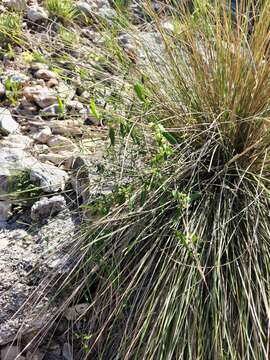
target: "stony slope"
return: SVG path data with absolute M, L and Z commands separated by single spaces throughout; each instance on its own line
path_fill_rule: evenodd
M 77 15 L 73 20 L 58 17 L 51 13 L 45 1 L 4 0 L 0 6 L 0 190 L 0 332 L 1 360 L 26 359 L 73 359 L 66 337 L 57 336 L 49 346 L 46 342 L 38 349 L 31 349 L 20 355 L 20 347 L 14 339 L 23 322 L 21 333 L 24 346 L 43 323 L 32 322 L 36 314 L 17 312 L 37 286 L 51 271 L 58 272 L 65 258 L 65 253 L 51 258 L 50 250 L 57 248 L 63 239 L 72 238 L 84 215 L 78 209 L 78 205 L 91 201 L 97 194 L 111 192 L 115 180 L 104 179 L 99 169 L 106 164 L 106 149 L 108 144 L 106 122 L 97 118 L 91 109 L 91 99 L 95 99 L 96 106 L 110 114 L 112 92 L 122 90 L 122 80 L 108 68 L 102 49 L 104 43 L 100 23 L 112 23 L 117 14 L 110 1 L 104 0 L 72 2 Z M 135 25 L 140 26 L 146 23 L 139 2 L 131 2 L 129 10 Z M 120 34 L 119 39 L 125 51 L 134 54 L 134 46 L 131 39 L 125 34 Z M 150 47 L 156 47 L 158 40 L 153 32 L 145 31 L 142 26 L 142 37 L 148 41 Z M 44 297 L 44 306 L 48 300 Z

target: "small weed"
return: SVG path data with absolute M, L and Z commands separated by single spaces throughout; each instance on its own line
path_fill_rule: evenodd
M 22 57 L 25 63 L 30 64 L 33 62 L 47 63 L 46 62 L 46 60 L 44 56 L 41 52 L 37 51 L 33 51 L 33 52 L 27 50 L 22 53 Z
M 46 63 L 47 62 L 44 55 L 40 52 L 41 51 L 36 50 L 35 51 L 34 50 L 32 54 L 33 56 L 33 61 L 44 63 Z
M 81 80 L 89 80 L 91 78 L 91 74 L 89 70 L 85 68 L 79 68 L 78 71 L 79 75 Z
M 9 77 L 5 82 L 6 96 L 9 101 L 12 105 L 16 105 L 18 100 L 18 96 L 20 85 L 19 83 L 12 81 Z
M 59 119 L 64 118 L 65 114 L 65 106 L 62 100 L 58 95 L 57 97 L 57 101 L 59 108 L 60 113 L 59 118 L 61 118 Z
M 72 48 L 77 44 L 79 43 L 79 35 L 75 32 L 67 29 L 63 26 L 60 26 L 59 31 L 59 37 L 60 39 L 64 44 L 65 45 Z

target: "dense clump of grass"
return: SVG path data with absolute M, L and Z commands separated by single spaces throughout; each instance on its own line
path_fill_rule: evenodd
M 113 3 L 114 7 L 118 10 L 122 11 L 126 11 L 127 10 L 130 3 L 130 0 L 115 0 Z
M 76 9 L 75 5 L 73 0 L 46 0 L 45 5 L 51 17 L 58 19 L 63 22 L 70 22 L 74 20 L 77 16 L 78 15 Z
M 134 89 L 141 103 L 129 113 L 129 120 L 133 113 L 136 125 L 141 118 L 143 127 L 155 137 L 156 149 L 149 167 L 134 184 L 132 191 L 123 204 L 112 208 L 111 212 L 99 222 L 86 225 L 80 238 L 74 240 L 70 256 L 75 265 L 70 273 L 60 280 L 63 287 L 74 283 L 74 290 L 64 305 L 83 300 L 89 302 L 88 316 L 89 320 L 83 331 L 87 340 L 87 356 L 96 359 L 270 359 L 269 343 L 270 245 L 269 151 L 270 59 L 268 55 L 270 3 L 261 4 L 260 15 L 253 18 L 250 28 L 250 8 L 252 1 L 241 4 L 237 13 L 232 16 L 226 2 L 219 1 L 212 3 L 205 1 L 195 4 L 195 13 L 181 12 L 177 9 L 171 13 L 174 20 L 181 24 L 172 33 L 165 30 L 156 14 L 148 8 L 163 45 L 158 57 L 149 53 L 147 67 L 134 63 L 130 69 L 130 85 L 139 77 Z
M 3 47 L 4 42 L 5 43 L 17 44 L 21 44 L 22 40 L 21 38 L 22 36 L 22 15 L 19 13 L 12 12 L 8 12 L 0 15 L 0 40 Z

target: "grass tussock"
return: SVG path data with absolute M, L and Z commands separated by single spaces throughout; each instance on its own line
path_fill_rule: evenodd
M 171 13 L 173 21 L 178 24 L 173 32 L 165 30 L 156 14 L 148 9 L 161 40 L 163 50 L 154 58 L 146 47 L 145 51 L 148 55 L 147 67 L 137 63 L 131 65 L 127 81 L 132 85 L 137 77 L 135 90 L 140 100 L 131 113 L 136 115 L 136 126 L 145 126 L 154 139 L 156 150 L 148 168 L 121 205 L 115 206 L 107 216 L 96 224 L 86 224 L 81 237 L 75 240 L 70 255 L 75 264 L 73 270 L 61 279 L 63 287 L 74 283 L 73 292 L 65 305 L 74 301 L 89 301 L 88 321 L 83 331 L 87 340 L 86 353 L 81 356 L 96 359 L 157 359 L 161 360 L 186 359 L 270 359 L 269 321 L 270 265 L 269 131 L 270 59 L 268 52 L 270 3 L 264 2 L 261 6 L 259 15 L 243 5 L 234 16 L 223 1 L 217 1 L 214 5 L 206 1 L 196 5 L 192 14 L 178 8 Z M 138 118 L 143 119 L 138 125 Z
M 74 21 L 78 14 L 73 0 L 45 0 L 45 5 L 51 17 L 55 18 L 65 23 L 71 22 Z
M 0 15 L 0 39 L 2 43 L 21 44 L 22 40 L 22 35 L 23 31 L 22 28 L 22 15 L 19 13 L 12 12 L 8 12 Z

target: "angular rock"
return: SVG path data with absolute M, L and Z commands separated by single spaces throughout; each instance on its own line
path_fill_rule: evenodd
M 31 102 L 29 103 L 35 102 L 39 107 L 44 108 L 57 103 L 57 99 L 55 91 L 46 87 L 39 85 L 35 85 L 37 86 L 29 86 L 24 88 L 23 91 L 23 96 L 26 98 L 22 100 L 21 104 L 24 106 L 26 101 Z
M 83 134 L 83 122 L 80 120 L 75 119 L 77 120 L 66 120 L 58 121 L 54 120 L 50 121 L 49 125 L 52 130 L 53 134 L 65 135 L 74 136 L 79 136 Z
M 34 152 L 38 154 L 45 154 L 49 152 L 49 147 L 45 144 L 35 144 L 34 147 Z
M 0 108 L 0 132 L 5 135 L 18 132 L 19 128 L 19 124 L 14 120 L 9 110 L 5 108 Z
M 78 2 L 77 2 L 76 6 L 77 10 L 83 14 L 88 17 L 91 17 L 92 13 L 93 15 L 93 11 L 94 9 L 95 11 L 96 6 L 93 10 L 93 8 L 91 5 L 84 1 L 80 1 Z
M 26 0 L 4 0 L 3 2 L 7 7 L 7 8 L 12 10 L 21 11 L 25 10 L 26 6 Z
M 5 96 L 6 90 L 4 84 L 0 83 L 0 98 L 3 98 Z
M 25 87 L 22 91 L 22 95 L 30 102 L 36 101 L 35 100 L 35 96 L 39 96 L 41 94 L 45 94 L 43 93 L 48 91 L 48 90 L 40 85 L 35 85 L 37 86 L 29 86 Z M 48 93 L 48 95 L 51 95 L 51 93 Z
M 55 74 L 54 72 L 47 69 L 39 69 L 39 70 L 34 73 L 36 74 L 34 74 L 37 79 L 42 79 L 46 81 L 54 78 L 57 78 L 56 72 Z
M 71 100 L 67 102 L 66 105 L 69 110 L 80 111 L 84 109 L 84 107 L 82 103 L 78 101 L 74 100 Z
M 53 193 L 65 189 L 66 184 L 68 180 L 68 174 L 64 171 L 52 165 L 40 163 L 35 166 L 35 167 L 31 169 L 30 176 L 30 180 L 34 182 L 38 186 L 46 193 Z
M 50 198 L 44 197 L 42 198 L 33 205 L 31 209 L 31 219 L 34 221 L 38 221 L 46 219 L 57 214 L 66 209 L 66 202 L 64 197 L 60 195 L 58 195 Z
M 113 20 L 117 15 L 116 11 L 113 9 L 109 7 L 104 6 L 100 8 L 98 12 L 98 16 L 100 16 L 100 17 L 105 19 L 109 21 Z
M 91 156 L 78 155 L 73 157 L 71 167 L 74 171 L 74 176 L 71 177 L 71 183 L 73 188 L 77 195 L 81 199 L 84 204 L 88 203 L 92 201 L 101 195 L 107 195 L 111 193 L 113 189 L 114 184 L 106 180 L 106 183 L 102 183 L 99 171 L 99 169 L 103 161 L 102 158 L 103 155 L 101 151 L 95 154 L 91 154 Z
M 47 84 L 48 88 L 52 88 L 58 85 L 58 80 L 55 78 L 51 79 L 47 82 Z
M 63 100 L 66 102 L 67 102 L 73 99 L 75 95 L 76 92 L 73 86 L 70 85 L 63 82 L 60 82 L 58 86 L 57 87 L 57 92 L 58 94 L 61 98 Z
M 15 338 L 21 340 L 23 345 L 30 345 L 28 349 L 30 353 L 26 353 L 27 360 L 42 360 L 44 355 L 44 360 L 48 358 L 47 346 L 43 347 L 44 354 L 36 350 L 36 343 L 32 346 L 31 342 L 38 333 L 44 334 L 42 330 L 52 320 L 52 315 L 57 309 L 42 292 L 36 293 L 41 295 L 39 304 L 35 308 L 31 309 L 27 306 L 19 312 L 18 310 L 37 289 L 40 283 L 39 279 L 43 279 L 53 272 L 59 276 L 70 269 L 70 263 L 65 253 L 56 251 L 52 252 L 48 251 L 48 245 L 51 249 L 59 249 L 61 242 L 68 242 L 73 240 L 76 229 L 72 215 L 69 211 L 65 211 L 57 215 L 42 226 L 36 226 L 37 232 L 35 236 L 30 228 L 26 230 L 18 229 L 13 230 L 9 228 L 0 231 L 0 341 L 0 349 L 3 349 L 5 345 L 13 342 Z M 38 271 L 32 275 L 28 276 L 30 271 L 37 265 L 38 262 L 41 266 Z M 48 339 L 51 343 L 51 337 L 48 333 Z M 62 360 L 61 349 L 60 347 L 60 359 Z M 46 307 L 46 313 L 42 312 Z M 61 333 L 65 333 L 65 329 Z M 4 358 L 0 356 L 1 360 Z
M 45 127 L 45 128 L 41 130 L 36 134 L 34 136 L 34 140 L 35 140 L 40 143 L 45 144 L 47 143 L 49 139 L 52 134 L 50 127 Z
M 51 105 L 45 108 L 40 111 L 40 115 L 46 117 L 51 117 L 59 115 L 61 112 L 61 110 L 59 104 L 54 104 L 52 105 Z
M 33 62 L 31 65 L 30 70 L 33 74 L 34 73 L 41 69 L 48 69 L 48 65 L 42 62 Z
M 91 16 L 95 18 L 100 17 L 110 21 L 111 20 L 117 15 L 116 10 L 112 9 L 108 1 L 104 0 L 94 0 L 96 1 L 91 1 L 91 5 L 87 4 L 89 3 L 85 1 L 79 1 L 77 4 L 77 9 L 86 16 L 90 17 Z
M 18 148 L 13 148 L 5 147 L 0 149 L 0 199 L 1 199 L 12 190 L 16 182 L 16 178 L 22 173 L 33 166 L 36 161 L 32 156 L 28 154 L 24 151 Z
M 29 80 L 29 77 L 23 73 L 16 72 L 12 74 L 9 77 L 12 82 L 17 84 L 22 85 L 26 84 Z
M 11 148 L 16 148 L 24 150 L 30 148 L 33 142 L 34 141 L 27 136 L 19 134 L 10 134 L 1 141 L 0 142 L 0 152 L 2 147 Z
M 73 153 L 63 152 L 65 153 L 54 153 L 40 154 L 38 157 L 38 159 L 42 162 L 48 162 L 48 161 L 58 166 L 60 165 L 64 165 L 64 167 L 69 169 L 71 166 L 72 161 L 73 157 Z
M 8 197 L 8 193 L 15 190 L 17 179 L 25 172 L 29 173 L 29 181 L 31 181 L 45 192 L 50 193 L 56 192 L 60 190 L 64 190 L 66 183 L 68 180 L 68 176 L 66 172 L 52 165 L 43 164 L 24 150 L 17 148 L 0 148 L 0 199 L 5 201 Z
M 37 5 L 35 5 L 30 7 L 29 7 L 27 11 L 27 17 L 30 21 L 35 22 L 40 22 L 44 21 L 48 19 L 48 15 L 44 8 L 41 7 Z
M 81 304 L 75 305 L 67 309 L 64 314 L 67 320 L 71 321 L 75 321 L 76 320 L 81 316 L 82 316 L 86 313 L 89 308 L 89 304 L 87 303 L 83 303 Z
M 77 148 L 77 146 L 69 139 L 63 136 L 59 135 L 55 135 L 50 137 L 47 143 L 49 147 L 51 147 L 54 152 L 57 153 L 64 151 L 75 151 Z
M 37 104 L 43 109 L 48 107 L 52 105 L 57 103 L 57 99 L 56 96 L 44 92 L 42 95 L 42 93 L 38 95 L 34 95 L 34 99 Z
M 2 222 L 7 221 L 11 214 L 11 206 L 12 206 L 11 202 L 7 201 L 1 201 L 0 199 L 0 222 Z

